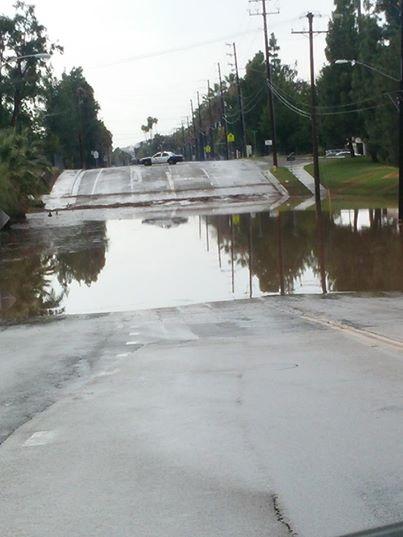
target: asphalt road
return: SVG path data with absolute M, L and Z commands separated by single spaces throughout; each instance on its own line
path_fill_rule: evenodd
M 149 535 L 154 537 L 223 536 L 227 537 L 299 535 L 309 537 L 329 537 L 399 521 L 402 517 L 403 453 L 399 448 L 403 434 L 402 410 L 403 352 L 402 332 L 403 298 L 399 295 L 374 298 L 337 295 L 333 297 L 273 298 L 101 316 L 76 317 L 4 328 L 0 334 L 0 429 L 13 432 L 0 447 L 0 524 L 2 537 L 111 537 Z
M 281 194 L 267 178 L 260 167 L 252 161 L 241 160 L 237 161 L 216 161 L 179 163 L 175 166 L 163 165 L 155 165 L 151 167 L 136 166 L 90 170 L 65 170 L 56 182 L 51 194 L 47 199 L 47 209 L 62 209 L 68 207 L 84 207 L 145 204 L 160 201 L 175 201 L 237 196 L 266 198 L 274 201 L 281 198 Z

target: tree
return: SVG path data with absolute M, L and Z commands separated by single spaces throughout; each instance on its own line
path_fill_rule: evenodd
M 16 126 L 20 115 L 22 125 L 33 126 L 35 118 L 35 113 L 42 100 L 48 68 L 44 60 L 33 58 L 22 61 L 6 62 L 9 58 L 40 54 L 52 54 L 57 51 L 62 51 L 61 47 L 49 41 L 45 27 L 39 23 L 36 17 L 34 6 L 26 4 L 20 0 L 15 4 L 16 12 L 13 18 L 0 16 L 0 62 L 2 66 L 2 76 L 0 84 L 0 95 L 2 96 L 0 118 L 0 125 L 4 126 L 9 125 Z
M 359 30 L 357 14 L 357 0 L 335 0 L 335 9 L 330 20 L 327 38 L 326 56 L 329 64 L 323 68 L 318 82 L 319 110 L 322 115 L 321 126 L 321 135 L 323 144 L 327 147 L 341 147 L 349 140 L 356 136 L 363 136 L 363 126 L 362 117 L 353 110 L 354 95 L 353 88 L 354 67 L 349 65 L 338 65 L 333 62 L 339 59 L 351 60 L 358 59 L 359 53 Z
M 44 123 L 46 130 L 46 139 L 50 156 L 57 154 L 61 156 L 66 166 L 71 167 L 88 167 L 95 163 L 90 151 L 96 150 L 99 152 L 101 161 L 109 161 L 112 144 L 112 136 L 98 116 L 100 108 L 98 103 L 95 99 L 93 89 L 85 79 L 82 68 L 73 68 L 69 74 L 63 73 L 61 80 L 55 78 L 49 79 L 46 91 L 46 113 L 44 117 Z

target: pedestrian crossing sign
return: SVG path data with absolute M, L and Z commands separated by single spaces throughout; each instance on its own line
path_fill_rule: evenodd
M 235 142 L 235 135 L 232 133 L 228 133 L 227 138 L 228 142 L 231 143 Z

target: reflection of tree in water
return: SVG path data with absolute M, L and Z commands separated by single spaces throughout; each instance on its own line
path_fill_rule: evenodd
M 59 282 L 67 294 L 69 285 L 74 281 L 85 284 L 88 286 L 97 281 L 99 275 L 105 265 L 105 244 L 100 244 L 93 248 L 89 251 L 87 250 L 69 253 L 64 253 L 56 255 L 57 265 L 56 269 L 57 277 Z
M 296 281 L 300 278 L 308 266 L 312 265 L 313 257 L 309 242 L 315 227 L 315 216 L 310 213 L 304 213 L 298 214 L 289 212 L 282 214 L 281 220 L 266 213 L 257 214 L 253 219 L 249 214 L 233 216 L 235 263 L 243 267 L 248 267 L 250 248 L 252 253 L 252 273 L 259 279 L 261 291 L 265 293 L 277 293 L 280 288 L 280 266 L 282 261 L 285 288 L 286 292 L 292 292 Z M 231 254 L 231 217 L 223 216 L 214 220 L 215 227 L 219 226 L 224 251 L 229 255 Z M 282 252 L 279 246 L 282 239 Z M 250 235 L 250 224 L 252 229 Z
M 23 233 L 11 233 L 8 239 L 8 244 L 0 244 L 0 248 L 4 250 L 12 243 L 13 248 L 8 248 L 4 259 L 0 266 L 0 319 L 18 321 L 48 314 L 62 313 L 61 302 L 68 293 L 68 288 L 74 280 L 89 286 L 96 281 L 105 264 L 106 238 L 106 227 L 104 222 L 90 222 L 78 227 L 75 234 L 72 229 L 67 237 L 57 235 L 62 232 L 56 228 L 52 229 L 53 236 L 50 245 L 46 236 L 32 237 Z M 53 280 L 55 276 L 63 289 L 55 292 Z M 81 242 L 77 241 L 77 237 L 81 237 Z M 75 248 L 74 253 L 68 250 Z
M 353 227 L 340 227 L 331 222 L 326 232 L 329 237 L 326 258 L 326 267 L 331 289 L 341 291 L 403 291 L 403 238 L 399 233 L 396 223 L 385 217 L 381 217 L 380 211 L 374 211 L 375 217 L 372 219 L 370 214 L 370 227 L 355 231 Z
M 236 264 L 245 268 L 251 265 L 252 274 L 259 279 L 261 292 L 266 293 L 277 293 L 281 287 L 280 275 L 283 275 L 285 293 L 292 293 L 302 276 L 309 269 L 318 279 L 326 273 L 330 286 L 330 290 L 337 291 L 396 290 L 403 290 L 403 243 L 393 219 L 388 219 L 386 211 L 376 210 L 369 213 L 370 227 L 359 230 L 357 226 L 357 213 L 351 226 L 341 226 L 335 223 L 335 215 L 324 214 L 322 220 L 323 229 L 319 229 L 315 212 L 283 212 L 280 217 L 267 214 L 257 214 L 254 218 L 247 214 L 232 217 L 233 227 L 231 232 L 231 217 L 223 216 L 210 219 L 220 238 L 222 248 L 230 257 L 231 253 L 232 232 L 234 237 L 233 249 Z M 250 250 L 252 255 L 251 264 L 249 259 Z

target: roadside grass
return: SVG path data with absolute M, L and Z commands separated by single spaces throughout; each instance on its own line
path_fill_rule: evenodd
M 369 158 L 358 157 L 354 158 L 321 160 L 320 164 L 321 178 L 322 184 L 334 195 L 351 196 L 349 195 L 370 196 L 375 195 L 379 197 L 397 196 L 398 190 L 398 169 L 392 166 L 373 162 Z M 311 164 L 304 168 L 313 176 L 313 165 Z
M 291 196 L 300 197 L 308 197 L 312 196 L 311 192 L 294 176 L 290 170 L 284 167 L 278 167 L 273 169 L 272 167 L 271 172 L 277 179 L 287 190 Z

